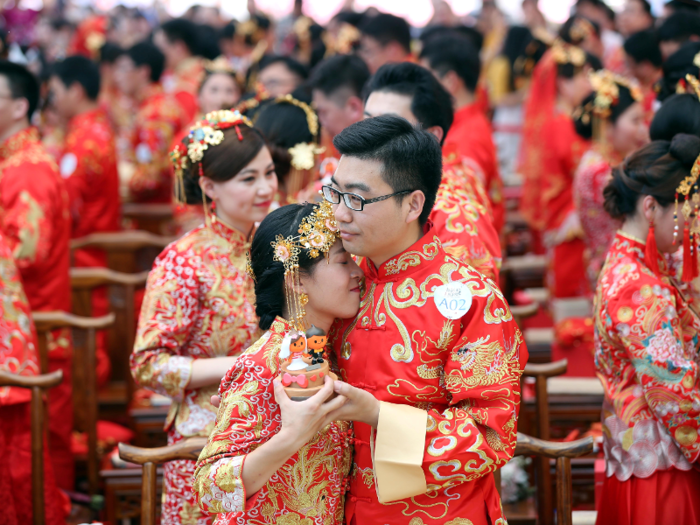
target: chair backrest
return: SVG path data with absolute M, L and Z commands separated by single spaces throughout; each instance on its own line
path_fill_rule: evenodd
M 48 367 L 48 334 L 57 329 L 69 328 L 73 330 L 73 344 L 72 391 L 75 419 L 74 426 L 87 434 L 88 459 L 88 471 L 89 491 L 91 495 L 97 494 L 99 482 L 99 460 L 97 450 L 97 407 L 96 364 L 96 331 L 107 328 L 115 322 L 115 314 L 94 318 L 81 317 L 64 312 L 34 312 L 32 316 L 38 333 L 41 371 L 46 374 Z
M 201 437 L 187 439 L 173 445 L 155 448 L 144 448 L 132 446 L 124 443 L 118 443 L 119 457 L 123 460 L 143 466 L 142 489 L 142 502 L 141 525 L 155 525 L 156 521 L 157 490 L 156 481 L 157 465 L 174 460 L 197 460 L 208 439 Z
M 43 404 L 43 390 L 57 386 L 63 380 L 63 373 L 60 369 L 52 373 L 33 376 L 23 376 L 6 372 L 0 371 L 0 387 L 15 387 L 31 389 L 31 460 L 33 525 L 45 525 L 44 476 L 44 458 L 45 412 Z
M 136 230 L 129 230 L 120 232 L 104 233 L 96 233 L 80 238 L 71 240 L 70 246 L 72 250 L 87 248 L 93 248 L 103 250 L 107 255 L 107 264 L 110 269 L 128 273 L 137 273 L 143 271 L 150 270 L 155 259 L 162 250 L 173 241 L 174 237 L 157 235 L 146 231 Z
M 513 456 L 537 456 L 548 461 L 552 459 L 556 459 L 556 495 L 557 525 L 572 525 L 572 494 L 571 459 L 590 454 L 594 451 L 594 439 L 590 437 L 568 442 L 553 442 L 532 437 L 518 432 L 516 449 Z M 546 492 L 550 492 L 549 486 L 545 486 Z M 542 522 L 540 515 L 538 522 Z
M 527 363 L 522 376 L 535 378 L 536 397 L 535 402 L 535 413 L 537 424 L 535 436 L 544 441 L 550 439 L 550 428 L 549 401 L 547 389 L 547 378 L 565 374 L 568 364 L 567 359 L 551 363 L 535 364 Z M 554 520 L 552 494 L 549 488 L 551 484 L 551 478 L 549 458 L 543 456 L 538 459 L 536 471 L 537 491 L 537 508 L 540 525 L 552 525 Z
M 109 311 L 115 314 L 116 318 L 113 327 L 107 332 L 107 348 L 111 365 L 111 379 L 125 385 L 126 396 L 124 400 L 127 404 L 131 398 L 134 390 L 134 385 L 129 366 L 129 359 L 134 343 L 136 331 L 137 315 L 135 311 L 135 296 L 136 290 L 145 287 L 149 272 L 145 271 L 135 274 L 118 272 L 105 268 L 71 268 L 70 273 L 73 302 L 73 312 L 77 315 L 88 317 L 92 316 L 92 293 L 95 288 L 106 286 L 108 290 Z
M 122 215 L 124 219 L 134 221 L 140 230 L 144 230 L 157 235 L 168 235 L 172 233 L 174 229 L 174 225 L 173 221 L 174 213 L 173 205 L 168 203 L 158 204 L 130 203 L 125 203 L 122 207 Z

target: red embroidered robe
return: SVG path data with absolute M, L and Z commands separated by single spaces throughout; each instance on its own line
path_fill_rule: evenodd
M 195 389 L 187 388 L 194 360 L 237 355 L 251 344 L 257 331 L 257 321 L 253 307 L 254 297 L 253 283 L 245 271 L 245 253 L 250 246 L 241 233 L 216 220 L 211 225 L 198 227 L 167 247 L 156 260 L 150 273 L 139 321 L 137 336 L 131 360 L 132 375 L 138 384 L 172 398 L 172 404 L 166 422 L 169 443 L 175 443 L 187 437 L 209 435 L 214 425 L 216 410 L 210 403 L 211 396 L 217 392 L 218 384 Z M 199 512 L 191 488 L 195 461 L 175 461 L 164 465 L 163 519 L 172 524 L 209 524 L 213 519 Z
M 20 272 L 24 289 L 32 311 L 71 311 L 71 302 L 69 272 L 69 255 L 70 221 L 67 192 L 54 160 L 41 143 L 36 128 L 29 127 L 12 136 L 0 146 L 0 204 L 2 211 L 2 230 Z M 65 373 L 63 383 L 49 391 L 49 441 L 52 452 L 51 457 L 60 488 L 73 489 L 73 458 L 71 450 L 72 416 L 71 383 L 71 349 L 69 330 L 58 330 L 49 339 L 49 371 L 60 369 Z
M 3 497 L 3 523 L 13 524 L 32 523 L 31 481 L 31 445 L 30 402 L 31 392 L 28 388 L 0 387 L 0 455 L 3 459 L 0 463 L 0 493 Z M 10 248 L 0 232 L 0 297 L 4 299 L 0 303 L 0 371 L 31 377 L 39 373 L 36 336 L 28 302 L 23 290 L 19 272 L 14 262 Z M 45 495 L 47 524 L 58 525 L 64 523 L 63 509 L 57 489 L 48 450 L 45 449 Z
M 134 167 L 128 185 L 132 199 L 137 202 L 154 203 L 168 203 L 172 201 L 172 174 L 169 150 L 175 135 L 189 120 L 175 99 L 165 94 L 159 85 L 152 84 L 138 108 L 130 141 L 132 149 L 128 156 Z
M 700 341 L 700 320 L 668 275 L 664 257 L 658 257 L 659 275 L 651 271 L 645 258 L 645 243 L 618 231 L 613 241 L 608 257 L 601 273 L 594 306 L 595 322 L 596 368 L 605 391 L 603 414 L 603 441 L 606 464 L 605 488 L 616 500 L 604 496 L 599 515 L 604 523 L 693 523 L 700 514 L 698 459 L 700 455 L 700 381 L 698 345 Z M 659 512 L 645 515 L 636 510 L 647 508 L 652 502 Z M 665 501 L 658 501 L 663 492 Z
M 269 331 L 242 355 L 223 380 L 219 391 L 222 398 L 216 425 L 198 461 L 194 487 L 199 505 L 208 512 L 218 513 L 217 524 L 338 524 L 342 524 L 347 478 L 352 462 L 351 425 L 345 422 L 331 423 L 295 454 L 275 473 L 260 491 L 251 495 L 244 486 L 242 475 L 247 455 L 278 432 L 281 427 L 280 408 L 274 400 L 273 379 L 279 375 L 279 354 L 284 336 L 291 328 L 287 321 L 278 317 L 273 323 Z
M 74 117 L 69 124 L 64 150 L 59 162 L 60 173 L 65 181 L 69 196 L 73 225 L 71 238 L 79 238 L 96 232 L 112 232 L 120 229 L 121 213 L 121 201 L 119 193 L 119 181 L 114 136 L 106 112 L 99 108 Z M 74 266 L 83 267 L 106 266 L 106 253 L 94 250 L 79 250 L 74 253 Z
M 503 184 L 500 173 L 496 149 L 492 139 L 493 131 L 489 122 L 482 108 L 475 103 L 464 106 L 455 112 L 453 123 L 445 138 L 443 150 L 446 154 L 454 146 L 459 155 L 475 163 L 483 185 L 486 190 L 493 212 L 493 220 L 496 231 L 501 231 L 505 221 L 505 206 L 503 200 Z
M 346 522 L 367 525 L 390 523 L 396 525 L 459 524 L 468 520 L 475 525 L 506 524 L 491 473 L 510 459 L 515 446 L 520 395 L 520 377 L 528 355 L 522 336 L 500 291 L 476 272 L 447 255 L 431 229 L 410 248 L 376 268 L 369 260 L 362 261 L 367 286 L 356 318 L 335 324 L 330 335 L 344 381 L 371 392 L 381 403 L 378 431 L 372 449 L 373 433 L 365 423 L 355 423 L 355 469 L 350 481 L 350 494 L 346 508 Z M 472 304 L 460 318 L 451 321 L 438 310 L 433 294 L 437 286 L 460 279 L 470 292 Z M 401 483 L 387 482 L 396 471 L 380 452 L 388 446 L 395 458 L 402 456 Z

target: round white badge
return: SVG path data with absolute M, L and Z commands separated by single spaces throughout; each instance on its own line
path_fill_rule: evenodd
M 138 162 L 142 164 L 146 164 L 151 162 L 152 158 L 152 153 L 149 147 L 146 143 L 141 143 L 137 145 L 135 151 L 135 155 Z
M 59 168 L 61 176 L 65 179 L 69 178 L 76 170 L 78 161 L 76 155 L 72 153 L 66 153 L 61 159 Z
M 460 282 L 451 282 L 435 288 L 433 297 L 438 310 L 445 318 L 455 320 L 460 318 L 468 312 L 472 304 L 472 294 L 467 286 Z

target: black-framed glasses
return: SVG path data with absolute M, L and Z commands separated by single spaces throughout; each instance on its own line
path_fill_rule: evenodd
M 360 195 L 350 192 L 342 192 L 332 187 L 324 185 L 322 188 L 323 195 L 325 200 L 333 204 L 339 204 L 342 197 L 346 206 L 350 209 L 356 211 L 363 211 L 365 205 L 385 200 L 395 196 L 410 193 L 416 190 L 403 190 L 390 194 L 370 199 L 366 199 Z

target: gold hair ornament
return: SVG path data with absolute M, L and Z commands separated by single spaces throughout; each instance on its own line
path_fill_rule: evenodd
M 569 36 L 573 42 L 579 43 L 594 35 L 595 33 L 595 29 L 591 22 L 585 18 L 577 17 L 571 27 L 569 31 Z
M 299 256 L 303 249 L 307 251 L 308 256 L 315 259 L 323 253 L 327 258 L 331 248 L 339 236 L 339 229 L 330 203 L 324 200 L 314 206 L 313 212 L 302 220 L 296 236 L 289 236 L 285 238 L 281 235 L 277 235 L 275 240 L 271 244 L 273 251 L 273 260 L 283 263 L 285 282 L 285 296 L 291 324 L 298 330 L 306 330 L 305 311 L 304 307 L 308 300 L 308 296 L 305 301 L 303 295 L 298 291 L 301 286 L 299 275 Z
M 698 241 L 700 233 L 700 193 L 698 189 L 698 180 L 700 176 L 700 155 L 694 163 L 689 176 L 684 179 L 676 189 L 674 209 L 674 244 L 676 243 L 679 230 L 678 219 L 679 195 L 685 199 L 681 208 L 685 221 L 683 240 L 683 260 L 682 281 L 689 282 L 699 276 L 698 261 Z M 690 195 L 693 191 L 692 199 Z
M 583 67 L 586 62 L 586 54 L 582 49 L 574 45 L 567 43 L 557 38 L 552 46 L 552 54 L 555 62 L 559 65 L 564 65 L 571 64 L 577 67 Z
M 185 169 L 194 169 L 194 164 L 199 164 L 199 176 L 204 176 L 202 164 L 204 153 L 210 147 L 217 146 L 223 142 L 224 138 L 223 131 L 229 128 L 235 128 L 238 140 L 242 142 L 243 136 L 238 126 L 243 125 L 252 127 L 251 121 L 237 111 L 219 110 L 207 114 L 203 119 L 195 123 L 190 129 L 187 135 L 170 153 L 170 158 L 174 168 L 176 182 L 175 189 L 175 201 L 182 204 L 186 201 L 184 187 L 183 173 Z M 205 206 L 206 213 L 206 198 L 203 197 Z M 208 224 L 208 213 L 206 215 Z
M 211 74 L 220 73 L 224 73 L 234 75 L 236 75 L 236 72 L 229 61 L 222 55 L 219 55 L 216 59 L 212 60 L 204 60 L 203 65 L 205 71 Z
M 325 148 L 319 147 L 317 144 L 319 129 L 319 124 L 317 115 L 313 109 L 307 104 L 287 94 L 276 98 L 274 103 L 285 103 L 293 105 L 303 110 L 306 116 L 308 129 L 313 137 L 313 142 L 305 143 L 299 143 L 288 149 L 291 156 L 291 163 L 293 167 L 298 170 L 308 170 L 313 169 L 315 162 L 315 156 L 325 151 Z

